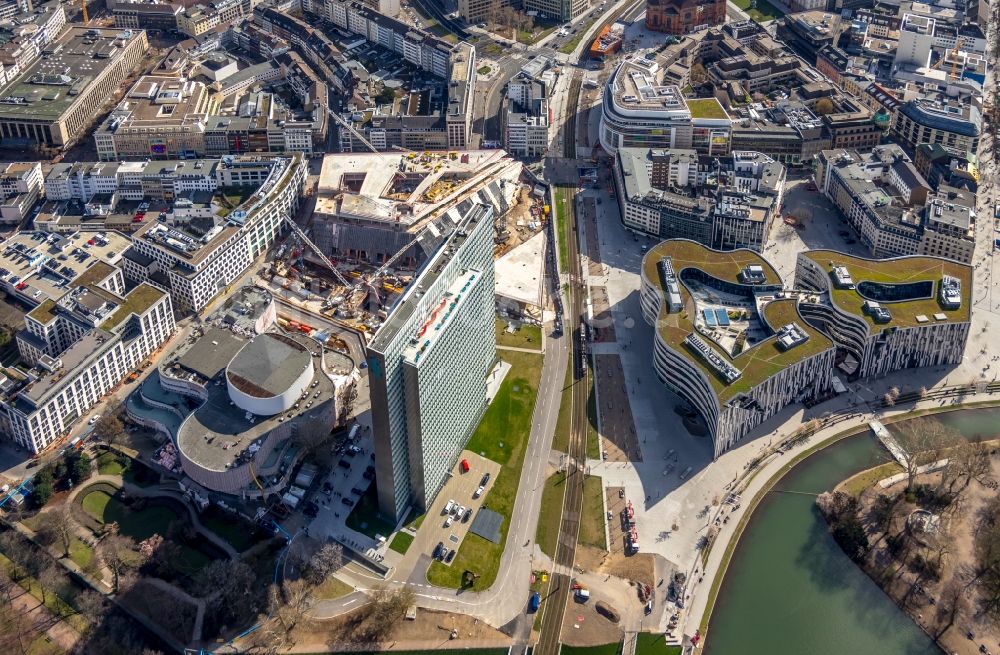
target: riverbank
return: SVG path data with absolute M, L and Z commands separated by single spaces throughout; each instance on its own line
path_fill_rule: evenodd
M 926 414 L 1000 405 L 1000 400 L 996 396 L 998 389 L 980 388 L 982 390 L 949 391 L 963 395 L 946 399 L 928 396 L 880 410 L 874 414 L 837 415 L 828 417 L 815 433 L 790 447 L 779 449 L 780 444 L 775 444 L 762 455 L 757 466 L 746 472 L 733 486 L 741 496 L 741 503 L 745 509 L 737 521 L 730 520 L 722 523 L 709 552 L 700 562 L 704 562 L 704 571 L 699 577 L 697 565 L 694 572 L 693 583 L 685 592 L 688 596 L 685 620 L 685 635 L 689 638 L 697 632 L 703 640 L 708 636 L 711 616 L 729 565 L 741 536 L 744 532 L 755 509 L 770 489 L 784 477 L 791 469 L 811 455 L 844 439 L 868 430 L 867 422 L 875 417 L 887 424 Z M 727 505 L 715 508 L 715 518 L 724 517 Z
M 985 609 L 992 605 L 992 585 L 1000 578 L 975 575 L 985 567 L 976 545 L 977 540 L 988 549 L 1000 548 L 1000 534 L 989 529 L 1000 513 L 996 482 L 1000 477 L 1000 455 L 996 455 L 998 442 L 964 442 L 932 457 L 947 457 L 948 465 L 937 471 L 916 475 L 909 485 L 906 472 L 887 478 L 885 465 L 864 471 L 841 483 L 823 504 L 844 506 L 835 497 L 857 499 L 852 518 L 867 541 L 868 549 L 857 564 L 896 604 L 922 630 L 948 653 L 968 655 L 985 652 L 1000 639 L 1000 624 Z M 823 512 L 828 522 L 837 520 L 827 512 Z

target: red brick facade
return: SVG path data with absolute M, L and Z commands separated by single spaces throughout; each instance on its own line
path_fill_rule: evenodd
M 720 25 L 726 21 L 726 0 L 709 0 L 705 2 L 700 2 L 696 0 L 646 0 L 646 27 L 651 30 L 676 35 L 681 35 L 692 32 L 693 28 Z

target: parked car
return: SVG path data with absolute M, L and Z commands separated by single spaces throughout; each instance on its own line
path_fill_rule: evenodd
M 364 493 L 363 490 L 356 487 L 355 487 L 351 489 L 352 494 L 361 496 Z
M 338 463 L 338 467 L 339 466 L 346 469 L 350 469 L 351 465 L 348 461 L 344 459 L 340 459 Z
M 453 518 L 450 514 L 445 520 L 443 526 L 443 527 L 447 528 L 451 526 L 453 522 Z
M 489 481 L 490 479 L 490 473 L 488 472 L 483 475 L 481 479 L 480 484 L 481 487 L 485 487 Z
M 474 499 L 478 499 L 482 494 L 484 492 L 484 488 L 485 487 L 481 486 L 474 492 L 473 497 Z
M 456 553 L 456 549 L 450 549 L 448 552 L 447 556 L 445 558 L 445 562 L 447 563 L 451 563 L 454 558 Z
M 462 522 L 464 523 L 468 522 L 471 518 L 473 514 L 473 512 L 472 508 L 467 508 L 462 518 Z
M 434 549 L 432 556 L 435 559 L 440 559 L 442 556 L 444 551 L 446 550 L 444 546 L 443 542 L 439 542 Z
M 342 500 L 342 504 L 349 507 L 353 507 L 354 503 L 354 501 L 348 497 L 343 497 Z

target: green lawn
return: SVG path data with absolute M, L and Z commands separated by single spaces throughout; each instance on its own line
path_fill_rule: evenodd
M 227 542 L 238 552 L 242 552 L 250 548 L 258 540 L 254 537 L 257 529 L 238 516 L 227 513 L 213 505 L 208 508 L 199 518 L 203 526 Z
M 561 513 L 565 491 L 565 479 L 566 475 L 564 471 L 559 471 L 548 478 L 545 482 L 536 534 L 536 541 L 543 552 L 551 557 L 554 557 L 561 519 Z
M 765 0 L 734 0 L 734 4 L 748 13 L 751 19 L 759 23 L 776 19 L 784 16 L 784 13 Z M 755 8 L 750 8 L 752 3 Z
M 397 533 L 389 545 L 389 548 L 401 554 L 405 555 L 414 539 L 414 536 L 406 532 L 397 532 Z
M 840 487 L 844 492 L 854 496 L 858 496 L 865 490 L 880 480 L 904 471 L 903 467 L 894 461 L 892 461 L 861 472 L 841 483 Z
M 603 497 L 603 482 L 600 476 L 586 476 L 584 484 L 584 492 L 579 537 L 579 542 L 605 551 L 607 546 L 605 526 L 605 518 Z
M 169 506 L 151 504 L 138 511 L 134 511 L 119 500 L 102 490 L 95 490 L 87 493 L 83 498 L 81 504 L 85 512 L 98 521 L 104 524 L 114 522 L 118 523 L 120 533 L 140 542 L 155 534 L 166 537 L 172 523 L 187 521 Z M 179 556 L 175 563 L 177 570 L 185 574 L 192 575 L 209 563 L 212 559 L 208 554 L 184 543 L 179 543 Z
M 579 647 L 564 645 L 561 646 L 561 655 L 617 655 L 621 652 L 622 642 L 615 642 L 599 646 Z
M 517 31 L 517 41 L 526 44 L 532 44 L 547 36 L 556 29 L 559 25 L 553 25 L 540 28 L 536 25 L 536 29 L 531 32 L 520 30 Z
M 490 66 L 484 66 L 486 65 L 482 66 L 477 69 L 477 73 L 480 75 L 488 75 L 491 71 L 491 70 Z
M 166 535 L 170 525 L 176 521 L 181 520 L 179 515 L 169 507 L 157 505 L 148 506 L 139 511 L 132 511 L 116 498 L 101 490 L 95 490 L 86 494 L 82 501 L 82 507 L 92 517 L 102 523 L 118 522 L 120 533 L 131 537 L 137 541 L 142 541 L 154 534 Z
M 314 588 L 312 596 L 316 600 L 330 600 L 342 597 L 352 592 L 354 587 L 331 576 L 324 580 L 321 584 Z
M 562 391 L 557 422 L 553 439 L 552 448 L 561 452 L 568 452 L 571 427 L 572 393 L 573 377 L 573 362 L 571 356 L 567 363 L 567 368 Z
M 558 244 L 559 268 L 561 272 L 566 272 L 569 266 L 568 257 L 568 249 L 569 239 L 573 238 L 571 228 L 572 222 L 571 217 L 573 210 L 573 193 L 574 187 L 557 186 L 554 195 L 556 205 L 553 209 L 555 215 Z
M 69 552 L 70 559 L 86 572 L 93 564 L 94 556 L 94 551 L 90 546 L 75 536 L 71 538 Z
M 357 500 L 346 520 L 347 526 L 356 531 L 374 538 L 378 535 L 388 537 L 395 529 L 395 525 L 378 513 L 378 500 L 376 482 L 373 481 L 362 496 Z
M 125 468 L 114 454 L 105 452 L 100 455 L 97 460 L 99 474 L 104 475 L 123 475 Z
M 541 351 L 542 343 L 541 327 L 536 325 L 522 324 L 512 333 L 507 331 L 508 321 L 498 317 L 496 320 L 496 341 L 498 346 L 503 346 L 521 348 L 526 348 Z
M 460 588 L 464 570 L 469 570 L 480 576 L 472 587 L 480 591 L 491 586 L 495 580 L 506 537 L 520 479 L 543 360 L 541 354 L 507 351 L 502 356 L 512 367 L 494 400 L 486 411 L 480 424 L 467 445 L 468 449 L 501 464 L 501 468 L 486 496 L 484 505 L 504 517 L 501 529 L 501 543 L 496 545 L 471 533 L 464 539 L 451 566 L 446 566 L 435 560 L 428 571 L 427 580 L 438 587 Z
M 663 635 L 659 633 L 638 633 L 636 638 L 635 655 L 681 655 L 682 651 L 682 646 L 668 646 Z

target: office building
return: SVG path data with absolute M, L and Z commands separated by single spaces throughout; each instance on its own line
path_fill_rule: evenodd
M 621 148 L 617 151 L 614 178 L 623 223 L 627 228 L 665 239 L 685 238 L 722 251 L 743 248 L 762 251 L 770 228 L 782 202 L 785 179 L 785 168 L 767 156 L 753 152 L 737 152 L 725 157 L 713 157 L 682 149 L 658 150 L 638 148 Z
M 51 55 L 38 59 L 0 91 L 0 138 L 10 142 L 25 141 L 53 147 L 65 147 L 84 135 L 90 123 L 124 80 L 140 62 L 148 48 L 145 32 L 81 27 L 73 26 L 64 31 L 53 43 Z
M 612 155 L 619 147 L 630 147 L 693 149 L 699 153 L 716 156 L 728 154 L 733 121 L 716 98 L 685 99 L 678 86 L 662 83 L 664 72 L 658 61 L 641 58 L 631 58 L 622 62 L 609 77 L 602 100 L 602 112 L 600 128 L 600 141 L 603 148 Z
M 715 458 L 734 446 L 749 432 L 790 404 L 820 399 L 831 390 L 836 350 L 831 339 L 807 322 L 801 310 L 802 295 L 787 291 L 773 266 L 759 254 L 749 250 L 715 251 L 688 240 L 669 240 L 652 247 L 644 258 L 641 275 L 640 303 L 644 320 L 654 327 L 653 369 L 658 379 L 687 403 L 703 420 L 712 439 Z
M 945 196 L 932 196 L 930 186 L 901 148 L 893 144 L 874 148 L 869 152 L 838 150 L 823 151 L 817 158 L 816 179 L 821 191 L 832 201 L 858 235 L 859 240 L 874 256 L 879 258 L 921 254 L 931 255 L 967 263 L 972 261 L 975 243 L 975 209 Z
M 973 275 L 971 266 L 940 258 L 920 256 L 873 260 L 859 258 L 832 251 L 808 251 L 798 254 L 795 273 L 795 286 L 810 291 L 800 308 L 808 322 L 837 341 L 837 368 L 850 380 L 878 377 L 901 369 L 953 365 L 962 362 L 970 326 Z
M 486 383 L 496 357 L 494 334 L 493 210 L 489 205 L 471 203 L 445 212 L 423 236 L 430 255 L 367 347 L 379 511 L 397 521 L 411 505 L 425 512 L 445 482 L 462 449 L 477 426 L 487 404 Z

